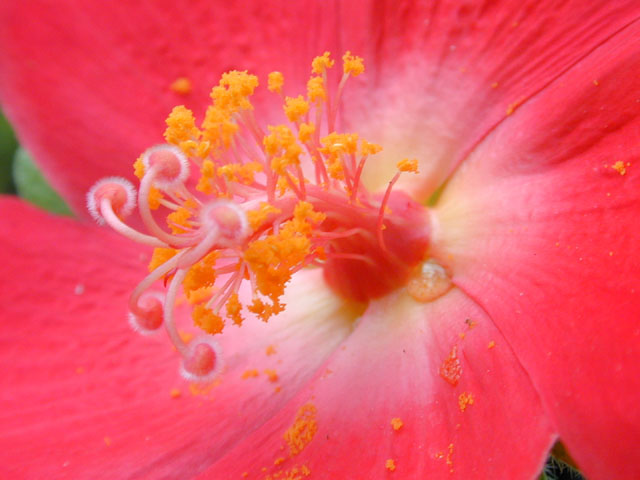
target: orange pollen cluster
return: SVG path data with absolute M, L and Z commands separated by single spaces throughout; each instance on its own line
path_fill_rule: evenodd
M 211 92 L 211 102 L 199 127 L 192 112 L 182 105 L 174 108 L 167 119 L 166 144 L 149 148 L 134 164 L 134 173 L 140 180 L 137 199 L 139 213 L 148 233 L 140 233 L 122 222 L 127 197 L 134 190 L 127 185 L 103 185 L 88 201 L 94 204 L 95 216 L 126 236 L 155 248 L 149 266 L 150 273 L 132 293 L 130 304 L 132 326 L 147 334 L 164 325 L 172 341 L 183 356 L 189 379 L 209 379 L 211 371 L 220 368 L 215 343 L 207 336 L 188 344 L 183 341 L 174 322 L 175 305 L 182 297 L 190 304 L 193 323 L 207 334 L 221 333 L 228 321 L 240 326 L 249 312 L 266 321 L 286 308 L 282 301 L 286 286 L 297 271 L 310 266 L 323 266 L 332 261 L 371 262 L 364 254 L 346 252 L 335 245 L 364 237 L 380 251 L 386 252 L 386 217 L 395 198 L 390 191 L 402 172 L 418 173 L 418 160 L 401 159 L 384 195 L 374 196 L 363 187 L 361 177 L 368 158 L 381 152 L 382 147 L 360 138 L 358 134 L 336 132 L 336 119 L 346 81 L 364 72 L 363 60 L 347 52 L 343 57 L 343 73 L 335 92 L 329 88 L 328 73 L 335 63 L 328 52 L 313 60 L 306 95 L 284 96 L 285 77 L 277 71 L 268 75 L 268 90 L 282 99 L 285 123 L 262 127 L 256 119 L 251 98 L 259 84 L 258 78 L 244 71 L 227 71 Z M 168 285 L 165 298 L 148 290 L 159 280 Z M 192 86 L 178 81 L 171 88 L 184 94 Z

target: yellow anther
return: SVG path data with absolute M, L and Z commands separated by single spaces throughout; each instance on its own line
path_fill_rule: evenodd
M 286 169 L 289 165 L 297 165 L 301 162 L 299 158 L 303 151 L 301 146 L 298 143 L 292 131 L 287 126 L 281 125 L 268 127 L 271 133 L 263 138 L 263 144 L 267 153 L 273 157 L 271 161 L 271 168 L 278 174 L 284 174 Z
M 224 328 L 224 321 L 219 315 L 215 314 L 212 310 L 201 304 L 195 305 L 192 311 L 192 317 L 195 325 L 210 334 L 217 334 L 222 332 Z
M 189 221 L 192 215 L 188 208 L 180 207 L 168 215 L 166 220 L 169 227 L 174 234 L 186 233 L 191 227 Z
M 173 82 L 170 86 L 170 89 L 174 92 L 181 95 L 185 95 L 189 94 L 192 90 L 192 83 L 188 78 L 184 77 L 180 77 Z
M 174 249 L 170 248 L 160 248 L 162 247 L 154 249 L 148 268 L 150 272 L 154 270 L 158 267 L 163 264 L 178 253 L 178 251 Z
M 249 162 L 244 164 L 234 163 L 228 164 L 218 168 L 217 172 L 219 176 L 224 176 L 227 181 L 232 182 L 240 183 L 248 185 L 254 182 L 255 173 L 264 170 L 261 164 L 257 162 Z
M 314 74 L 321 75 L 328 69 L 333 67 L 334 61 L 330 57 L 330 52 L 324 52 L 323 56 L 316 56 L 312 62 L 312 71 Z
M 284 84 L 284 75 L 280 72 L 275 71 L 268 74 L 268 90 L 275 93 L 282 93 L 282 88 Z
M 358 134 L 353 133 L 349 134 L 339 134 L 334 132 L 322 138 L 321 143 L 325 146 L 319 150 L 322 152 L 329 155 L 336 154 L 354 154 L 357 152 Z
M 349 50 L 342 56 L 343 62 L 343 68 L 344 74 L 350 75 L 354 77 L 358 76 L 364 72 L 364 62 L 361 57 L 353 56 Z
M 245 71 L 235 71 L 235 70 L 223 74 L 218 86 L 213 88 L 211 94 L 215 106 L 231 113 L 237 112 L 241 110 L 251 110 L 254 108 L 248 98 L 252 95 L 259 82 L 257 76 L 249 74 Z
M 294 98 L 290 97 L 286 97 L 284 107 L 284 111 L 288 119 L 292 122 L 298 122 L 302 117 L 308 113 L 310 107 L 307 101 L 300 95 L 300 96 Z
M 310 141 L 316 129 L 315 125 L 312 121 L 308 123 L 301 123 L 298 128 L 299 132 L 299 138 L 304 144 Z
M 256 210 L 247 211 L 247 215 L 250 227 L 255 231 L 261 226 L 271 217 L 280 213 L 282 213 L 280 209 L 270 204 L 265 202 L 261 202 L 260 207 Z
M 214 105 L 208 107 L 202 125 L 203 130 L 202 134 L 203 140 L 209 142 L 211 148 L 215 151 L 225 148 L 229 148 L 232 142 L 234 136 L 238 130 L 238 125 L 231 120 L 231 112 Z
M 137 178 L 142 179 L 144 175 L 145 169 L 144 162 L 143 164 L 142 156 L 141 156 L 137 158 L 133 165 L 134 167 L 134 174 Z
M 227 315 L 236 325 L 240 326 L 244 320 L 241 314 L 242 305 L 239 301 L 238 294 L 234 292 L 229 298 L 226 305 L 226 309 Z
M 380 145 L 372 143 L 367 142 L 366 140 L 362 140 L 360 150 L 361 155 L 366 156 L 373 155 L 378 153 L 384 149 Z
M 185 153 L 190 154 L 192 149 L 198 144 L 194 142 L 199 139 L 201 135 L 200 130 L 195 125 L 195 120 L 192 111 L 183 106 L 174 107 L 166 120 L 167 127 L 164 133 L 164 137 L 168 143 L 179 146 L 185 150 Z
M 201 170 L 201 176 L 195 189 L 206 194 L 210 194 L 213 192 L 212 181 L 216 173 L 216 169 L 214 163 L 210 160 L 205 160 L 202 165 Z
M 326 90 L 324 84 L 324 79 L 320 76 L 313 76 L 308 80 L 307 85 L 307 92 L 309 101 L 314 102 L 325 101 L 327 98 Z
M 163 198 L 162 192 L 156 188 L 157 187 L 152 186 L 149 191 L 148 202 L 150 209 L 155 210 L 160 207 L 160 202 Z
M 204 287 L 210 287 L 214 285 L 216 278 L 214 266 L 219 256 L 219 251 L 212 251 L 201 260 L 190 268 L 187 272 L 183 281 L 183 286 L 185 294 L 189 297 L 192 292 Z
M 397 167 L 399 171 L 403 172 L 407 172 L 418 173 L 418 160 L 416 159 L 404 159 L 399 162 L 398 161 Z

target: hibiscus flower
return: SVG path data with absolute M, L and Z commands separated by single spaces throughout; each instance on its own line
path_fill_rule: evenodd
M 26 1 L 0 5 L 0 101 L 26 146 L 81 218 L 73 220 L 48 215 L 7 196 L 0 201 L 3 326 L 0 347 L 2 367 L 0 471 L 10 478 L 256 478 L 269 479 L 338 478 L 536 478 L 552 445 L 559 437 L 590 479 L 638 479 L 640 472 L 635 450 L 640 441 L 640 325 L 638 233 L 640 132 L 640 11 L 635 2 L 363 2 L 155 2 L 146 4 Z M 91 223 L 84 211 L 85 193 L 101 176 L 133 177 L 130 164 L 150 145 L 161 143 L 164 119 L 175 105 L 185 104 L 201 119 L 222 71 L 249 70 L 265 82 L 270 70 L 283 73 L 285 95 L 305 94 L 311 58 L 327 50 L 339 55 L 349 49 L 365 59 L 367 72 L 349 80 L 337 115 L 341 132 L 355 132 L 384 149 L 367 161 L 363 182 L 370 193 L 383 195 L 402 158 L 418 159 L 417 173 L 403 172 L 392 188 L 420 206 L 429 245 L 424 255 L 443 267 L 452 288 L 428 301 L 408 287 L 410 275 L 384 293 L 353 299 L 338 282 L 380 284 L 381 278 L 362 278 L 345 268 L 337 283 L 326 280 L 322 268 L 295 271 L 281 299 L 286 309 L 264 322 L 251 317 L 215 336 L 217 377 L 209 384 L 191 384 L 180 375 L 176 353 L 165 336 L 139 338 L 126 324 L 128 297 L 145 273 L 151 250 Z M 251 98 L 262 127 L 281 122 L 281 99 L 263 87 Z M 395 203 L 384 217 L 393 223 Z

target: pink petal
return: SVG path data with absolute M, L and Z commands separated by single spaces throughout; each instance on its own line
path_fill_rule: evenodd
M 132 332 L 126 322 L 126 303 L 129 292 L 145 272 L 148 254 L 106 230 L 47 215 L 8 197 L 0 202 L 1 230 L 12 234 L 0 236 L 1 276 L 8 283 L 0 292 L 4 323 L 0 336 L 0 364 L 5 365 L 0 383 L 0 471 L 11 478 L 188 478 L 203 469 L 280 409 L 308 380 L 350 330 L 353 314 L 318 284 L 320 271 L 300 276 L 300 282 L 291 286 L 291 294 L 304 300 L 267 325 L 256 319 L 247 319 L 241 330 L 230 326 L 220 339 L 225 367 L 215 387 L 194 389 L 178 376 L 179 359 L 162 334 L 146 339 Z M 257 377 L 242 374 L 256 368 Z M 181 394 L 174 398 L 171 393 L 174 388 Z
M 429 1 L 372 1 L 368 15 L 352 13 L 343 27 L 344 46 L 365 57 L 368 72 L 349 86 L 356 97 L 345 109 L 348 126 L 384 146 L 382 156 L 386 161 L 370 162 L 367 167 L 369 184 L 382 190 L 395 172 L 396 162 L 404 157 L 420 159 L 420 176 L 404 175 L 398 185 L 425 201 L 480 141 L 508 116 L 507 112 L 537 93 L 617 31 L 636 19 L 639 14 L 637 1 L 567 1 L 561 2 L 508 0 L 491 2 Z M 350 21 L 358 22 L 357 28 Z
M 565 444 L 590 479 L 640 479 L 640 463 L 635 460 L 640 442 L 640 328 L 638 322 L 640 315 L 640 258 L 637 247 L 640 236 L 640 86 L 637 75 L 640 70 L 640 25 L 637 21 L 606 42 L 514 113 L 512 117 L 486 139 L 454 176 L 438 208 L 439 233 L 434 240 L 441 257 L 449 260 L 455 282 L 482 306 L 504 334 L 538 390 Z
M 447 478 L 455 479 L 486 478 L 535 478 L 555 437 L 529 380 L 506 342 L 483 311 L 460 291 L 455 290 L 431 304 L 418 304 L 402 292 L 373 303 L 360 321 L 355 331 L 318 374 L 314 382 L 291 401 L 279 414 L 247 438 L 198 479 L 235 478 L 306 478 L 304 469 L 310 469 L 310 478 L 371 479 L 393 478 L 404 479 Z M 453 386 L 437 373 L 454 348 L 461 367 L 459 379 Z M 299 442 L 287 441 L 285 434 L 292 427 L 301 433 L 288 437 Z M 396 431 L 391 424 L 397 417 L 404 424 Z M 387 469 L 387 459 L 395 463 L 395 471 Z M 302 410 L 306 418 L 296 421 Z M 302 474 L 289 477 L 296 470 Z

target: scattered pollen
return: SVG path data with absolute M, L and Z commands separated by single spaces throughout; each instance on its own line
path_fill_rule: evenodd
M 289 449 L 290 455 L 294 456 L 300 453 L 312 440 L 317 431 L 318 427 L 316 419 L 317 408 L 311 403 L 307 403 L 298 410 L 294 423 L 284 434 L 284 439 Z
M 107 436 L 105 436 L 103 440 L 104 440 L 104 442 L 107 447 L 111 446 L 112 442 L 111 438 Z
M 506 110 L 506 115 L 510 115 L 516 111 L 520 106 L 524 100 L 524 98 L 521 98 L 510 104 L 509 105 Z
M 395 471 L 396 467 L 395 461 L 392 459 L 387 459 L 385 465 L 386 469 L 387 469 L 390 471 Z
M 272 369 L 265 369 L 264 372 L 267 375 L 270 382 L 275 382 L 279 379 L 278 375 L 276 371 Z
M 490 349 L 494 348 L 496 345 L 495 341 L 491 340 L 488 344 L 487 348 Z
M 617 171 L 621 176 L 625 175 L 627 171 L 627 167 L 631 166 L 631 163 L 627 162 L 626 164 L 622 161 L 617 161 L 610 167 L 613 169 Z
M 170 90 L 180 95 L 188 95 L 192 90 L 192 86 L 191 82 L 188 78 L 184 77 L 180 77 L 173 82 L 170 86 Z
M 474 328 L 477 324 L 477 322 L 472 320 L 471 318 L 466 318 L 465 321 L 469 328 L 470 329 Z
M 404 424 L 402 420 L 400 418 L 396 417 L 394 418 L 392 418 L 391 422 L 390 422 L 393 429 L 393 430 L 397 431 L 401 429 L 402 428 Z
M 598 80 L 595 79 L 594 78 L 593 83 L 595 86 L 599 86 L 599 84 L 600 84 Z
M 241 376 L 242 379 L 254 378 L 259 376 L 259 371 L 256 369 L 250 369 L 243 372 L 243 374 Z
M 285 460 L 285 458 L 283 457 L 279 457 L 274 461 L 274 465 L 277 465 L 275 466 L 282 464 Z
M 453 347 L 449 355 L 443 362 L 439 370 L 440 376 L 449 383 L 454 386 L 457 385 L 461 376 L 462 368 L 460 360 L 457 355 L 457 346 L 453 346 Z
M 270 356 L 275 354 L 276 353 L 276 349 L 275 346 L 271 345 L 270 345 L 266 347 L 266 351 L 265 352 L 267 356 Z
M 499 83 L 498 82 L 494 82 L 491 84 L 491 88 L 495 88 L 494 89 L 498 87 L 499 85 Z
M 464 392 L 459 396 L 458 403 L 461 412 L 464 412 L 469 405 L 473 405 L 474 403 L 474 398 L 470 392 Z
M 178 398 L 181 396 L 181 392 L 179 389 L 175 388 L 174 388 L 170 390 L 170 397 L 176 399 L 174 398 Z

